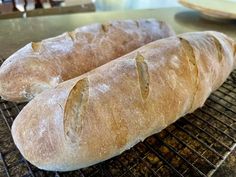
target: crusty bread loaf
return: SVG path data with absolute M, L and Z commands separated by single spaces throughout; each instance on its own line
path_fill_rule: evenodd
M 55 86 L 59 83 L 78 76 L 86 72 L 136 49 L 152 41 L 174 35 L 173 31 L 166 23 L 158 21 L 154 19 L 131 20 L 115 21 L 105 24 L 94 24 L 75 29 L 73 32 L 68 32 L 56 37 L 44 40 L 37 43 L 31 42 L 8 58 L 2 65 L 0 69 L 0 95 L 3 99 L 18 102 L 22 102 L 31 100 L 36 95 L 44 90 Z
M 176 37 L 171 37 L 150 43 L 130 53 L 69 81 L 60 84 L 55 88 L 46 91 L 37 96 L 23 109 L 15 120 L 12 127 L 12 134 L 15 143 L 25 158 L 41 169 L 63 171 L 74 170 L 94 164 L 120 154 L 148 136 L 160 131 L 184 115 L 192 112 L 203 105 L 208 96 L 224 82 L 232 70 L 235 63 L 235 44 L 229 37 L 217 32 L 196 32 L 183 34 Z

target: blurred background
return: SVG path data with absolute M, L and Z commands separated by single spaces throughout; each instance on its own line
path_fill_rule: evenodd
M 151 9 L 161 7 L 167 7 L 179 6 L 181 5 L 175 0 L 119 0 L 0 0 L 0 16 L 8 18 L 20 17 L 24 15 L 24 12 L 29 12 L 31 16 L 48 15 L 67 13 L 75 13 L 89 11 L 116 11 L 132 9 Z
M 178 0 L 134 0 L 96 0 L 95 3 L 96 8 L 98 11 L 102 11 L 119 10 L 138 9 L 149 9 L 161 7 L 167 7 L 176 6 L 180 6 L 180 4 L 176 1 Z

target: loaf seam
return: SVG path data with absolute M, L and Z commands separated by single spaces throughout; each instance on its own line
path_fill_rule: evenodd
M 34 52 L 36 52 L 36 53 L 40 51 L 41 46 L 41 42 L 33 42 L 32 41 L 31 46 Z
M 68 96 L 66 104 L 65 103 L 64 120 L 63 124 L 64 126 L 64 134 L 67 140 L 69 138 L 72 143 L 75 143 L 76 141 L 77 136 L 79 136 L 82 130 L 83 124 L 83 116 L 86 104 L 87 104 L 89 96 L 89 85 L 88 78 L 84 78 L 84 79 L 78 81 L 71 90 Z
M 194 105 L 196 96 L 199 89 L 199 71 L 197 63 L 197 61 L 196 57 L 194 53 L 194 49 L 193 48 L 188 40 L 181 37 L 179 37 L 181 44 L 182 45 L 183 45 L 182 49 L 184 50 L 185 55 L 187 55 L 188 62 L 192 64 L 194 67 L 195 72 L 196 70 L 196 76 L 192 76 L 192 78 L 196 78 L 195 83 L 194 81 L 195 88 L 193 92 L 193 95 L 189 110 L 192 110 Z M 190 54 L 192 55 L 188 55 L 188 52 L 192 53 Z M 189 69 L 191 72 L 191 68 L 189 65 Z M 189 49 L 191 51 L 186 51 Z M 189 58 L 190 56 L 191 58 L 191 59 Z
M 144 57 L 139 53 L 137 53 L 137 56 L 135 58 L 136 64 L 136 68 L 138 75 L 140 89 L 141 95 L 143 100 L 146 100 L 149 94 L 149 84 L 150 80 L 149 75 L 147 62 L 146 64 Z

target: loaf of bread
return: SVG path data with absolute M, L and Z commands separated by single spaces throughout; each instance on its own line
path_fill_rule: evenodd
M 73 32 L 68 32 L 56 37 L 48 39 L 35 43 L 33 42 L 28 44 L 9 57 L 2 65 L 0 69 L 0 95 L 3 99 L 11 101 L 20 102 L 28 101 L 44 90 L 56 86 L 61 82 L 76 77 L 97 67 L 136 49 L 148 43 L 156 40 L 174 35 L 173 31 L 166 23 L 158 21 L 154 19 L 143 19 L 139 20 L 131 20 L 115 21 L 105 24 L 94 24 L 75 29 Z
M 212 91 L 216 90 L 226 79 L 236 65 L 236 48 L 233 40 L 221 33 L 208 31 L 210 32 L 203 32 L 188 33 L 156 41 L 146 45 L 130 53 L 71 80 L 61 83 L 56 87 L 45 91 L 37 96 L 25 106 L 15 120 L 12 127 L 12 133 L 15 144 L 26 159 L 39 168 L 47 170 L 66 171 L 82 168 L 105 160 L 117 155 L 130 148 L 147 137 L 162 130 L 182 116 L 193 111 L 202 106 Z

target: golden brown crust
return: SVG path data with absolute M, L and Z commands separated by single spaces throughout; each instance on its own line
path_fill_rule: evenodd
M 153 41 L 174 35 L 173 31 L 166 23 L 157 21 L 153 19 L 129 20 L 115 21 L 104 24 L 94 24 L 78 28 L 71 32 L 67 32 L 59 36 L 41 41 L 36 43 L 32 42 L 21 49 L 8 58 L 3 64 L 0 69 L 0 96 L 4 99 L 17 102 L 29 101 L 36 95 L 45 90 L 56 86 L 61 82 L 78 76 L 99 66 L 125 54 L 143 45 Z
M 33 99 L 22 111 L 14 121 L 12 129 L 13 138 L 17 146 L 26 159 L 41 169 L 65 171 L 72 170 L 88 166 L 118 155 L 152 134 L 160 131 L 175 121 L 180 117 L 201 107 L 211 92 L 222 84 L 232 70 L 235 60 L 234 55 L 234 45 L 233 41 L 221 33 L 213 32 L 198 32 L 194 33 L 188 33 L 153 42 L 81 76 L 60 84 L 55 88 L 44 92 Z M 68 127 L 72 128 L 73 135 L 69 142 L 66 137 Z M 222 59 L 219 59 L 218 51 L 221 47 Z M 52 131 L 42 129 L 47 124 Z M 44 156 L 51 157 L 45 160 Z M 39 152 L 40 147 L 44 150 Z M 148 84 L 148 94 L 146 89 Z M 29 132 L 34 132 L 33 136 Z

